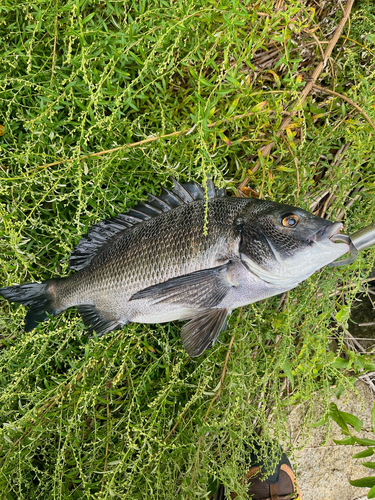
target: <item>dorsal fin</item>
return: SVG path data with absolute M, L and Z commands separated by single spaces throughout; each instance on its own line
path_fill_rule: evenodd
M 136 218 L 135 214 L 129 215 L 130 210 L 127 214 L 120 214 L 115 218 L 98 222 L 97 224 L 90 228 L 87 234 L 83 236 L 74 249 L 69 260 L 69 265 L 71 269 L 78 271 L 89 265 L 93 258 L 105 244 L 117 234 L 132 227 L 137 224 L 143 222 L 146 218 Z
M 100 221 L 89 230 L 87 235 L 83 236 L 73 251 L 69 260 L 69 264 L 70 268 L 78 271 L 89 265 L 91 261 L 112 238 L 121 232 L 132 229 L 136 225 L 151 218 L 156 217 L 163 213 L 174 209 L 182 205 L 205 199 L 205 189 L 195 182 L 190 182 L 181 184 L 173 178 L 174 187 L 170 191 L 163 188 L 160 196 L 149 194 L 148 202 L 140 202 L 133 208 L 124 214 L 120 214 L 116 217 L 112 219 Z M 219 189 L 215 187 L 211 178 L 207 179 L 207 194 L 210 199 L 217 197 L 223 197 L 227 194 L 225 188 Z

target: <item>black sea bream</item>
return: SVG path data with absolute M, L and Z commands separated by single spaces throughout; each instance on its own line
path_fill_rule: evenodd
M 164 189 L 160 197 L 150 195 L 148 203 L 140 203 L 133 209 L 112 219 L 99 222 L 80 241 L 70 257 L 70 268 L 78 272 L 65 278 L 14 286 L 0 289 L 0 295 L 7 299 L 30 307 L 25 320 L 26 331 L 31 331 L 38 323 L 58 314 L 68 308 L 77 306 L 86 326 L 99 335 L 117 329 L 130 322 L 149 323 L 161 323 L 176 320 L 191 320 L 183 326 L 181 334 L 184 346 L 190 356 L 197 356 L 214 343 L 226 323 L 226 318 L 234 309 L 280 293 L 292 289 L 320 268 L 346 253 L 349 247 L 346 243 L 335 243 L 329 239 L 341 230 L 343 224 L 329 222 L 299 208 L 263 200 L 226 197 L 224 190 L 218 190 L 209 179 L 206 190 L 195 183 L 179 184 L 176 180 L 171 192 Z

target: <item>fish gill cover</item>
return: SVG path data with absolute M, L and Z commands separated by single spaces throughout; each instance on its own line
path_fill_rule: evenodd
M 7 2 L 1 6 L 0 163 L 0 286 L 67 276 L 70 251 L 93 224 L 123 213 L 147 198 L 147 191 L 157 196 L 170 177 L 204 183 L 208 175 L 234 195 L 246 176 L 249 182 L 240 193 L 298 206 L 334 221 L 343 220 L 348 234 L 374 221 L 374 41 L 375 15 L 373 6 L 355 6 L 326 66 L 319 72 L 319 83 L 295 111 L 279 136 L 277 132 L 321 61 L 322 54 L 344 14 L 336 2 L 198 2 L 90 2 L 78 0 L 53 3 Z M 349 268 L 324 269 L 289 293 L 238 310 L 231 316 L 227 330 L 209 352 L 194 361 L 188 358 L 181 343 L 179 322 L 162 325 L 128 324 L 120 331 L 89 340 L 80 317 L 72 310 L 26 334 L 23 329 L 24 308 L 2 302 L 0 320 L 0 489 L 4 498 L 171 498 L 202 498 L 221 481 L 243 499 L 246 458 L 255 441 L 262 443 L 282 441 L 290 453 L 307 440 L 309 425 L 329 410 L 327 402 L 333 384 L 339 393 L 352 385 L 355 372 L 367 367 L 368 360 L 353 354 L 344 339 L 354 295 L 363 288 L 374 259 L 374 250 L 362 254 Z M 296 404 L 304 405 L 305 417 L 300 436 L 288 433 L 287 416 Z M 260 156 L 258 150 L 275 140 L 271 156 Z M 331 337 L 338 338 L 339 351 L 328 350 Z M 341 351 L 349 356 L 350 364 L 339 357 Z

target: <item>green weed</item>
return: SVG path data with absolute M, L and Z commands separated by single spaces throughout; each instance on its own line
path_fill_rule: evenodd
M 275 10 L 274 2 L 229 1 L 114 1 L 60 0 L 56 2 L 6 0 L 0 7 L 1 64 L 0 69 L 0 146 L 0 282 L 3 286 L 67 275 L 69 252 L 93 223 L 125 211 L 149 192 L 157 194 L 171 176 L 203 182 L 208 174 L 234 194 L 245 175 L 250 174 L 250 188 L 265 198 L 292 203 L 333 219 L 343 218 L 348 234 L 374 221 L 374 131 L 358 112 L 338 98 L 315 93 L 309 97 L 282 138 L 275 137 L 282 118 L 320 58 L 320 48 L 308 32 L 312 29 L 321 42 L 327 41 L 343 13 L 330 4 L 318 13 L 309 3 L 285 2 L 284 10 Z M 0 308 L 0 489 L 3 499 L 208 498 L 219 481 L 244 499 L 243 477 L 249 453 L 257 440 L 265 454 L 267 441 L 291 443 L 284 424 L 291 405 L 299 403 L 306 409 L 301 435 L 306 438 L 315 414 L 316 393 L 327 403 L 333 383 L 341 393 L 352 386 L 355 372 L 369 368 L 370 361 L 358 357 L 351 363 L 327 349 L 330 336 L 342 337 L 348 315 L 339 314 L 340 323 L 332 319 L 344 306 L 348 312 L 356 294 L 366 286 L 364 281 L 375 259 L 374 250 L 364 253 L 348 268 L 324 269 L 285 296 L 269 299 L 234 312 L 220 342 L 198 359 L 188 359 L 180 341 L 180 324 L 132 325 L 99 339 L 88 339 L 76 311 L 70 311 L 26 334 L 23 329 L 24 308 L 3 302 Z M 354 13 L 319 83 L 351 98 L 374 120 L 375 10 L 365 1 Z M 259 149 L 273 139 L 277 141 L 271 157 L 262 160 L 260 169 L 251 174 Z M 230 339 L 235 335 L 220 396 L 212 403 L 219 390 Z M 126 146 L 174 133 L 172 137 Z M 344 144 L 350 145 L 340 157 L 336 155 Z

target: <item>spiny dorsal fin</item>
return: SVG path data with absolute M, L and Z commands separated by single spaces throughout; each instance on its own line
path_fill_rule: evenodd
M 205 199 L 205 189 L 195 182 L 190 182 L 181 184 L 173 178 L 174 187 L 170 191 L 163 188 L 160 196 L 149 194 L 148 202 L 140 202 L 133 208 L 124 214 L 120 214 L 115 218 L 101 221 L 95 225 L 88 231 L 87 235 L 83 236 L 73 251 L 69 260 L 69 265 L 71 269 L 78 271 L 89 265 L 92 260 L 111 239 L 121 232 L 132 229 L 136 225 L 151 218 L 156 217 L 163 213 L 182 205 Z M 227 194 L 225 188 L 219 189 L 215 187 L 212 179 L 207 179 L 207 194 L 210 199 L 217 197 L 223 197 Z
M 148 218 L 143 214 L 135 214 L 130 211 L 125 214 L 119 214 L 116 218 L 100 221 L 89 230 L 87 235 L 83 236 L 74 249 L 69 260 L 69 265 L 71 269 L 78 271 L 89 265 L 94 256 L 103 248 L 105 244 L 117 234 L 123 231 L 128 230 L 137 224 Z

